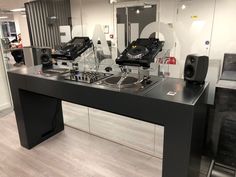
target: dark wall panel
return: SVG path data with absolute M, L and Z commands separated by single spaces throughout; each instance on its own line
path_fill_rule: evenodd
M 60 37 L 59 26 L 64 25 L 70 25 L 71 17 L 71 15 L 70 0 L 37 0 L 39 1 L 34 1 L 26 3 L 25 4 L 26 11 L 29 30 L 30 34 L 31 44 L 33 46 L 46 46 L 54 48 L 60 45 L 61 44 Z M 51 18 L 55 18 L 57 19 L 53 21 L 49 19 Z M 48 22 L 51 21 L 52 23 Z

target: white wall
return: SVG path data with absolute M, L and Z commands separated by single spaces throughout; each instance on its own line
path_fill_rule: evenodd
M 173 23 L 175 19 L 176 13 L 176 0 L 160 0 L 160 21 L 162 22 L 169 23 Z
M 225 52 L 236 52 L 236 35 L 235 31 L 236 27 L 234 20 L 236 17 L 236 0 L 195 0 L 191 1 L 187 0 L 160 0 L 160 22 L 169 25 L 170 32 L 173 29 L 174 41 L 177 45 L 176 47 L 172 48 L 171 55 L 174 55 L 180 63 L 180 70 L 183 71 L 183 65 L 187 55 L 194 53 L 202 55 L 209 55 L 211 59 L 222 59 Z M 84 35 L 92 36 L 95 24 L 109 25 L 110 29 L 110 33 L 113 33 L 113 21 L 114 17 L 113 10 L 113 5 L 109 4 L 107 0 L 82 0 L 82 18 L 84 26 Z M 80 0 L 71 0 L 72 20 L 73 25 L 81 25 L 80 14 L 81 16 L 80 7 Z M 186 9 L 182 10 L 181 7 L 184 3 L 186 5 Z M 210 41 L 210 45 L 205 44 L 206 41 Z M 216 2 L 216 8 L 214 7 Z M 178 14 L 176 13 L 178 8 Z M 197 18 L 192 18 L 194 16 Z
M 236 25 L 235 21 L 236 17 L 236 1 L 234 0 L 217 0 L 216 6 L 216 10 L 214 23 L 213 27 L 212 44 L 210 53 L 210 57 L 216 59 L 223 59 L 224 53 L 230 52 L 231 53 L 236 53 L 236 31 L 235 33 Z
M 109 34 L 114 34 L 113 33 L 113 6 L 114 5 L 110 4 L 108 0 L 82 0 L 82 13 L 83 32 L 83 36 L 88 36 L 92 39 L 94 28 L 97 24 L 103 25 L 101 26 L 109 25 L 109 32 L 110 33 L 106 35 L 107 41 L 109 38 Z M 72 26 L 81 25 L 81 14 L 80 7 L 81 3 L 80 0 L 71 0 L 72 24 L 74 25 Z M 82 30 L 82 29 L 78 29 L 81 30 Z
M 177 39 L 179 40 L 180 48 L 180 53 L 174 53 L 178 56 L 183 60 L 185 60 L 185 56 L 190 53 L 197 53 L 202 54 L 209 55 L 210 59 L 218 59 L 223 60 L 224 53 L 230 52 L 231 53 L 236 53 L 236 32 L 235 34 L 236 25 L 234 21 L 236 17 L 236 9 L 235 11 L 236 4 L 236 0 L 209 0 L 183 1 L 175 2 L 172 0 L 165 2 L 162 0 L 161 9 L 163 9 L 161 16 L 160 18 L 171 22 L 171 15 L 174 19 L 174 29 L 177 35 Z M 171 12 L 168 16 L 168 13 L 163 10 L 169 8 L 165 5 L 172 7 L 176 3 L 175 11 L 179 8 L 179 14 L 173 17 Z M 210 40 L 210 47 L 204 44 L 206 40 Z M 181 10 L 181 5 L 183 4 L 187 5 L 185 10 Z M 197 16 L 197 19 L 191 19 L 191 16 Z M 167 14 L 167 18 L 165 17 Z
M 17 34 L 21 33 L 22 41 L 23 46 L 30 46 L 30 40 L 28 28 L 26 16 L 27 15 L 23 15 L 18 12 L 15 12 L 14 15 L 14 19 L 16 27 L 16 30 Z
M 197 54 L 204 55 L 208 55 L 209 53 L 209 46 L 205 46 L 205 42 L 211 40 L 211 34 L 213 18 L 215 0 L 198 0 L 196 1 L 181 1 L 181 2 L 177 4 L 178 12 L 177 16 L 176 14 L 176 19 L 174 29 L 176 33 L 177 37 L 180 42 L 180 46 L 181 50 L 180 57 L 181 60 L 185 60 L 187 55 L 190 54 L 196 53 Z M 181 9 L 182 5 L 186 5 L 186 9 L 183 10 Z

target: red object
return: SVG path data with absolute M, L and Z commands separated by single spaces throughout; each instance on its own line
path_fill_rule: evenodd
M 23 46 L 24 45 L 20 44 L 16 47 L 19 48 L 23 48 Z
M 167 60 L 167 64 L 171 64 L 176 65 L 176 58 L 174 57 L 169 57 L 168 62 Z

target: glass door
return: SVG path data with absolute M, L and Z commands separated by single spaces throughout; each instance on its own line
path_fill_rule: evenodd
M 141 2 L 143 3 L 131 3 L 117 4 L 116 7 L 116 21 L 117 39 L 117 43 L 118 51 L 121 52 L 133 41 L 139 38 L 156 37 L 158 36 L 159 28 L 158 21 L 158 13 L 157 4 L 152 3 Z
M 2 28 L 0 28 L 0 61 L 0 94 L 1 92 L 0 101 L 0 111 L 13 107 L 12 106 L 10 94 L 10 92 L 9 88 L 7 75 L 6 70 L 5 61 L 3 60 L 7 59 L 4 57 L 4 39 L 2 33 Z M 0 22 L 1 24 L 1 20 Z

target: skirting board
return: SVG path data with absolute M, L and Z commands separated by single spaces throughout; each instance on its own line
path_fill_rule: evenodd
M 5 109 L 10 108 L 12 105 L 9 103 L 4 104 L 0 105 L 0 111 L 4 110 Z

